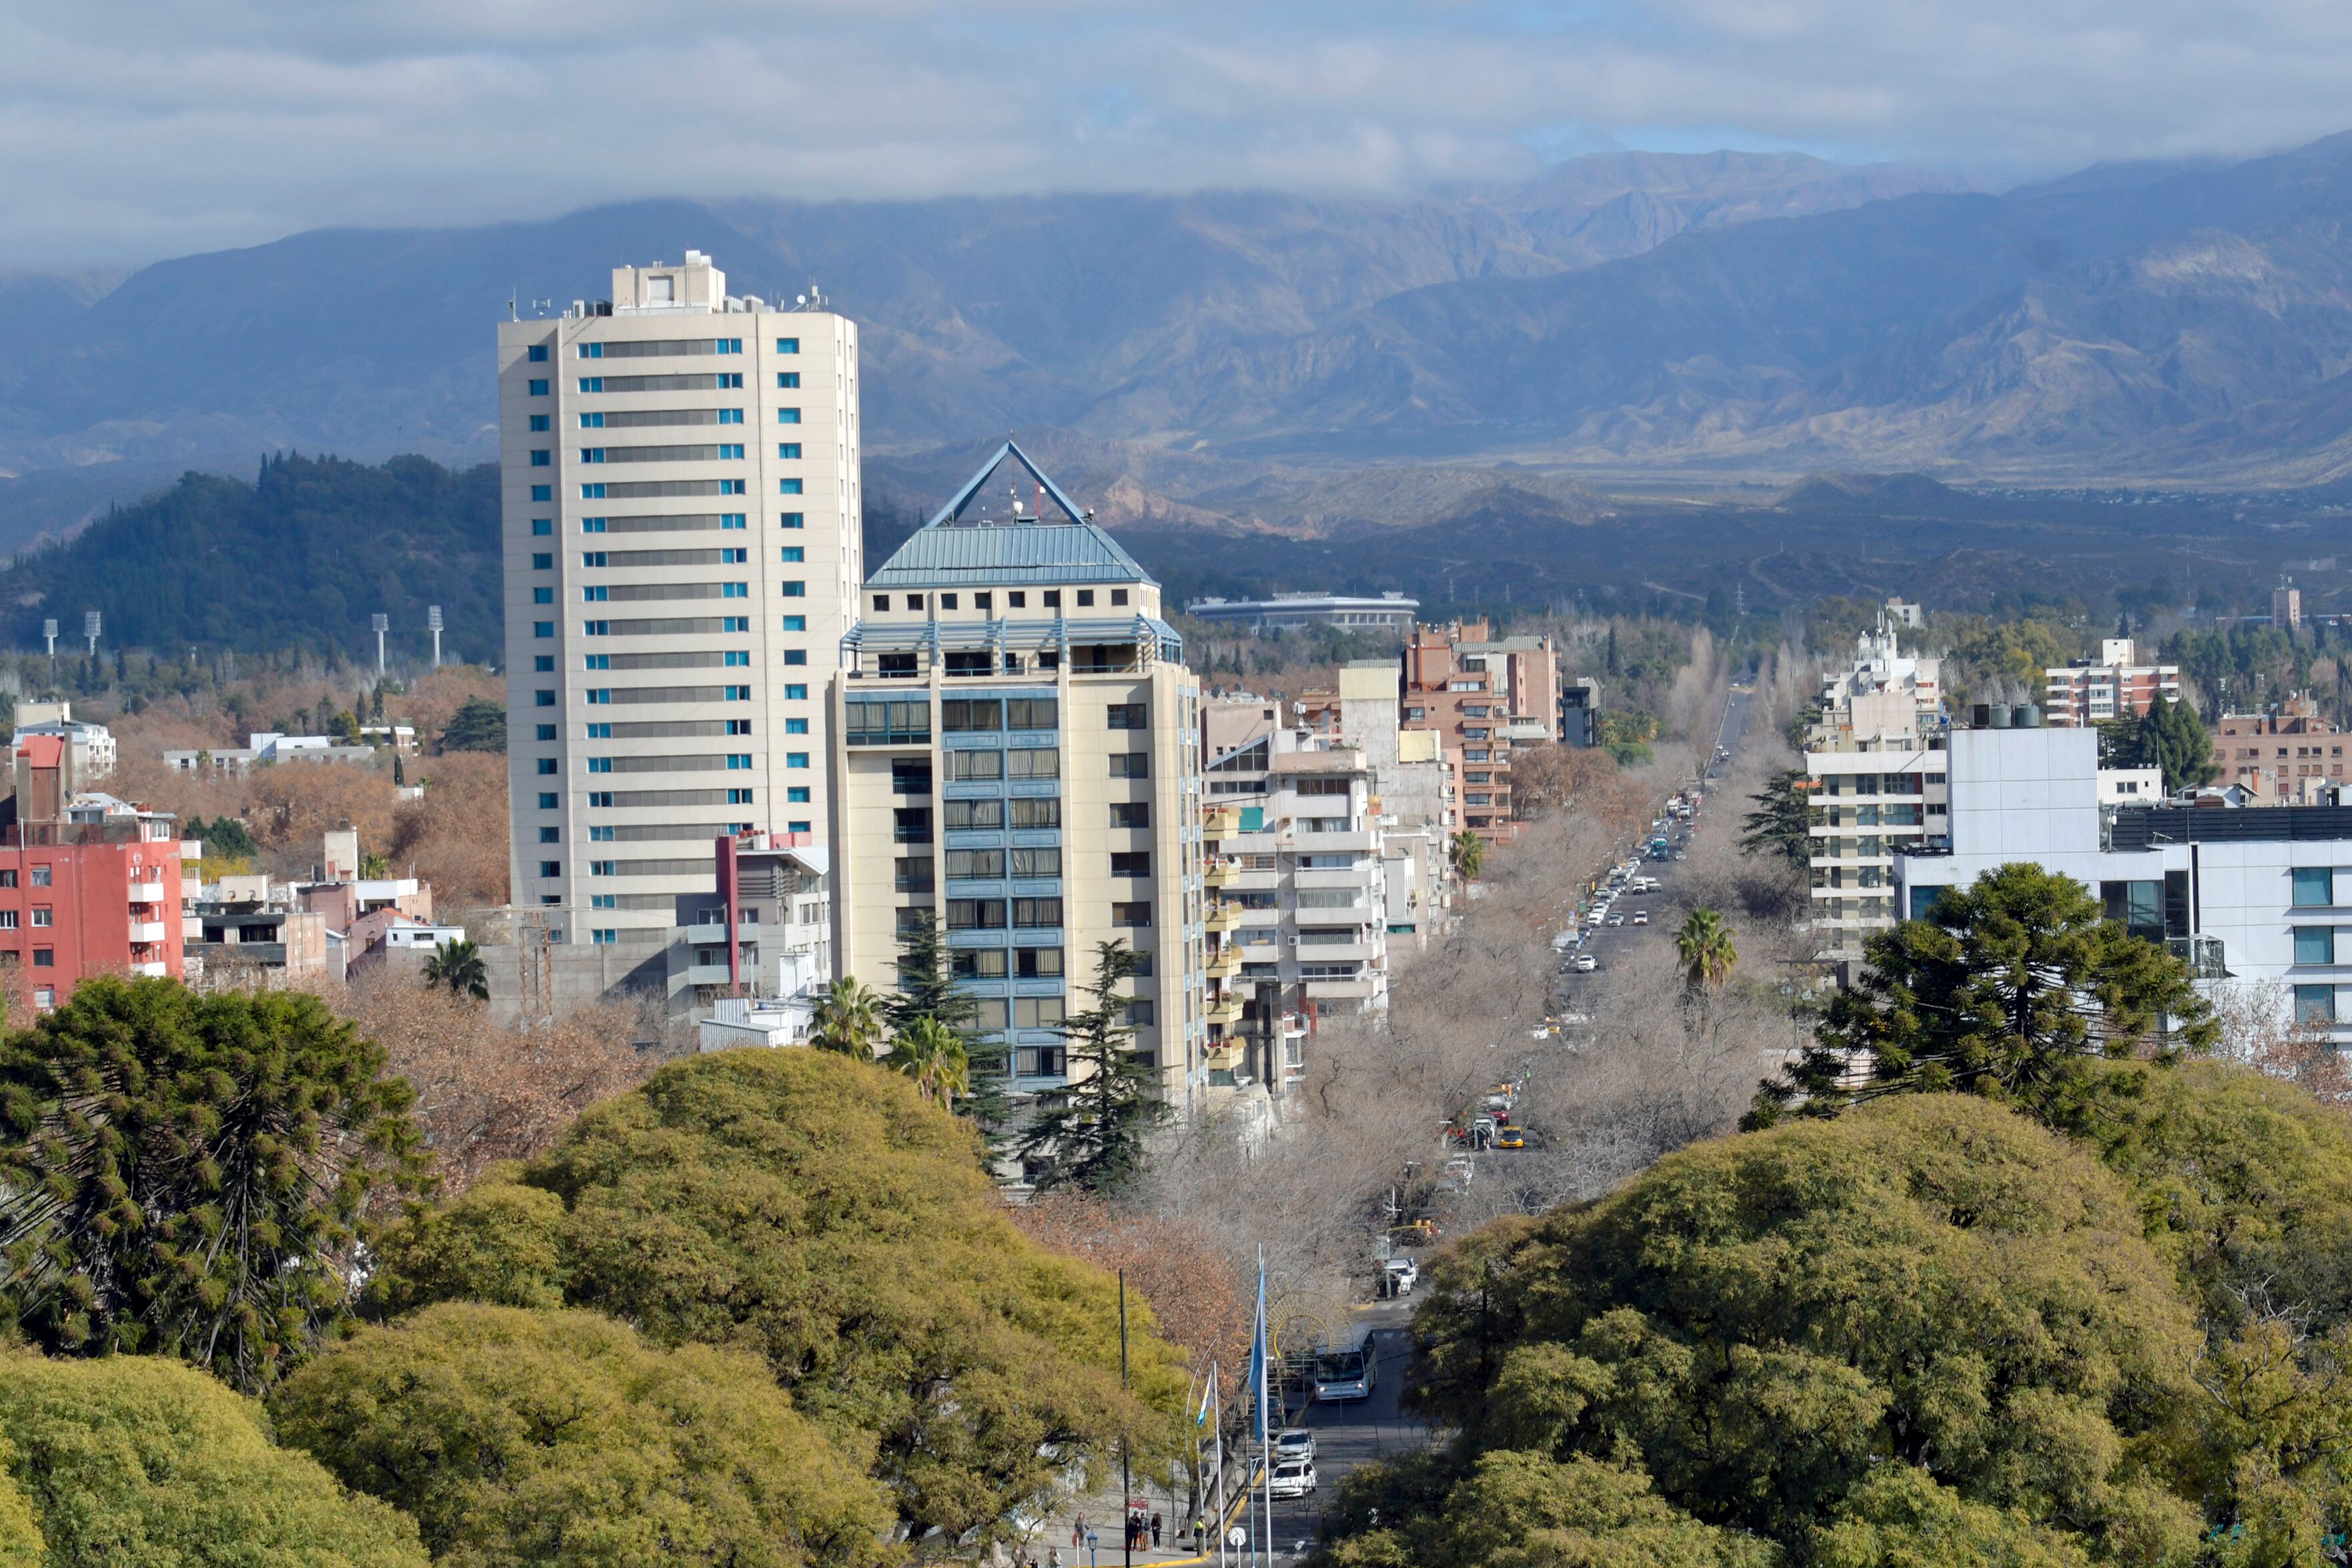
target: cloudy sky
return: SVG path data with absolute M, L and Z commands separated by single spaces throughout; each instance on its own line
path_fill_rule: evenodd
M 107 4 L 0 4 L 0 266 L 116 267 L 333 224 L 451 224 L 551 214 L 602 200 L 656 194 L 848 196 L 1247 185 L 1391 188 L 1530 173 L 1547 160 L 1606 147 L 1801 149 L 1842 159 L 1925 162 L 1998 182 L 2107 158 L 2252 153 L 2352 128 L 2352 5 L 2335 0 L 121 0 Z

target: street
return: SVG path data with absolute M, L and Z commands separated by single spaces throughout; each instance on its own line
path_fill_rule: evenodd
M 1312 1544 L 1319 1533 L 1323 1509 L 1342 1480 L 1360 1465 L 1427 1445 L 1427 1431 L 1399 1414 L 1399 1396 L 1411 1359 L 1410 1323 L 1412 1299 L 1379 1302 L 1361 1311 L 1357 1321 L 1376 1323 L 1377 1375 L 1372 1396 L 1360 1403 L 1312 1404 L 1292 1423 L 1316 1433 L 1318 1493 L 1303 1499 L 1275 1502 L 1273 1541 L 1278 1553 L 1293 1554 L 1302 1541 Z

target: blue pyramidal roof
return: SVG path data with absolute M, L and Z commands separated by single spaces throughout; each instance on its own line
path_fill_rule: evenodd
M 1157 583 L 1123 549 L 1055 485 L 1013 441 L 1004 442 L 948 504 L 905 542 L 867 579 L 870 589 L 905 589 L 1076 584 L 1105 582 Z M 985 484 L 1008 458 L 1017 463 L 1064 513 L 1062 520 L 1025 515 L 1013 520 L 966 523 L 961 520 Z

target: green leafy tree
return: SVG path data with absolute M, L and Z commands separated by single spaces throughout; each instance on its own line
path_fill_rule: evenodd
M 1694 988 L 1720 989 L 1728 980 L 1738 960 L 1732 933 L 1717 912 L 1708 907 L 1693 910 L 1676 934 L 1675 942 L 1679 960 L 1684 968 L 1687 985 Z
M 898 992 L 884 1000 L 884 1021 L 892 1037 L 904 1036 L 919 1019 L 934 1020 L 955 1037 L 966 1065 L 967 1084 L 961 1107 L 993 1145 L 1003 1136 L 1013 1114 L 1010 1098 L 1011 1045 L 1006 1036 L 980 1030 L 978 1000 L 957 985 L 952 974 L 950 950 L 935 913 L 929 907 L 902 911 L 897 957 Z
M 422 1160 L 405 1081 L 383 1078 L 385 1054 L 306 992 L 198 997 L 168 979 L 85 980 L 67 1004 L 0 1044 L 0 1320 L 51 1352 L 153 1351 L 183 1355 L 242 1388 L 264 1387 L 341 1319 L 369 1195 L 416 1177 Z
M 2193 707 L 2185 702 L 2158 697 L 2140 718 L 2137 766 L 2160 768 L 2168 793 L 2211 782 L 2221 772 L 2213 756 L 2210 736 Z
M 853 977 L 844 976 L 834 980 L 813 1009 L 811 1043 L 818 1050 L 869 1061 L 884 1032 L 881 998 Z
M 1066 1016 L 1057 1030 L 1066 1045 L 1067 1084 L 1038 1094 L 1036 1113 L 1022 1136 L 1018 1149 L 1034 1185 L 1042 1192 L 1067 1186 L 1112 1197 L 1127 1191 L 1142 1173 L 1146 1138 L 1167 1113 L 1156 1092 L 1156 1073 L 1132 1051 L 1133 1028 L 1127 1023 L 1128 999 L 1117 988 L 1135 973 L 1136 955 L 1121 940 L 1098 944 L 1094 978 L 1086 988 L 1089 1005 Z
M 503 753 L 507 750 L 507 717 L 504 710 L 486 698 L 476 697 L 468 699 L 454 712 L 444 731 L 440 748 L 445 752 L 468 751 Z
M 2139 716 L 2127 716 L 2099 721 L 2095 727 L 2098 736 L 2098 766 L 2103 768 L 2134 768 L 2152 765 L 2145 758 L 2142 747 L 2142 722 Z
M 202 819 L 192 819 L 189 826 L 191 833 L 204 841 L 208 851 L 226 857 L 249 859 L 258 854 L 258 846 L 243 822 L 236 818 L 223 815 L 198 828 Z
M 757 1353 L 798 1409 L 886 1487 L 905 1537 L 1010 1539 L 1016 1511 L 1045 1508 L 1070 1466 L 1099 1469 L 1122 1430 L 1135 1435 L 1139 1466 L 1173 1455 L 1186 1380 L 1181 1359 L 1131 1302 L 1133 1393 L 1121 1393 L 1116 1282 L 1092 1265 L 1045 1251 L 1014 1228 L 980 1163 L 973 1132 L 893 1072 L 824 1051 L 724 1051 L 669 1064 L 643 1089 L 590 1110 L 556 1147 L 520 1170 L 486 1178 L 438 1214 L 452 1222 L 407 1219 L 384 1239 L 383 1255 L 400 1280 L 387 1308 L 436 1297 L 562 1302 L 628 1322 L 655 1344 L 707 1343 Z M 519 1260 L 547 1260 L 537 1279 Z
M 438 944 L 421 969 L 427 987 L 445 987 L 454 995 L 468 995 L 478 1000 L 488 1000 L 488 968 L 476 943 L 469 938 L 458 937 Z
M 350 1494 L 310 1456 L 273 1443 L 257 1406 L 193 1368 L 146 1356 L 50 1361 L 22 1352 L 0 1352 L 0 1564 L 16 1568 L 427 1568 L 415 1523 L 382 1501 Z M 23 1551 L 28 1533 L 41 1546 L 29 1557 Z
M 1740 848 L 1746 852 L 1776 856 L 1799 868 L 1808 865 L 1811 856 L 1811 797 L 1807 774 L 1800 768 L 1777 773 L 1751 800 L 1755 809 L 1743 819 Z
M 1962 1091 L 2000 1098 L 2064 1127 L 2079 1124 L 2095 1092 L 2111 1082 L 2093 1069 L 2103 1059 L 2147 1055 L 2169 1061 L 2181 1051 L 2209 1049 L 2218 1030 L 2186 967 L 2159 946 L 2129 935 L 2080 883 L 2031 863 L 2010 863 L 1982 874 L 1971 887 L 1948 891 L 1937 903 L 1935 919 L 1907 921 L 1865 943 L 1866 969 L 1854 985 L 1833 998 L 1815 1040 L 1780 1078 L 1762 1084 L 1748 1124 L 1762 1126 L 1792 1106 L 1808 1115 L 1832 1115 L 1850 1105 L 1893 1093 Z
M 2205 1396 L 2190 1375 L 2202 1336 L 2167 1263 L 2144 1238 L 2136 1197 L 2087 1150 L 2003 1107 L 1969 1095 L 1894 1099 L 1832 1122 L 1801 1122 L 1683 1149 L 1600 1201 L 1489 1227 L 1463 1240 L 1425 1276 L 1415 1331 L 1428 1340 L 1414 1402 L 1431 1424 L 1461 1435 L 1426 1466 L 1467 1478 L 1520 1454 L 1563 1465 L 1581 1458 L 1639 1471 L 1665 1506 L 1704 1525 L 1768 1542 L 1792 1561 L 1902 1565 L 1977 1563 L 2190 1563 L 2200 1546 L 2199 1479 L 2173 1448 Z M 1397 1552 L 1389 1563 L 1513 1568 L 1531 1561 L 1613 1563 L 1608 1535 L 1584 1555 L 1542 1558 L 1466 1531 L 1459 1552 Z M 1395 1502 L 1423 1509 L 1433 1487 L 1408 1470 Z M 1969 1556 L 1965 1542 L 2043 1550 Z
M 522 1568 L 665 1568 L 670 1564 L 880 1565 L 898 1555 L 884 1540 L 893 1517 L 881 1490 L 797 1412 L 754 1354 L 696 1344 L 659 1350 L 625 1325 L 596 1314 L 453 1303 L 433 1306 L 394 1325 L 363 1329 L 288 1379 L 269 1400 L 282 1441 L 310 1453 L 348 1487 L 414 1515 L 436 1560 Z
M 916 1019 L 894 1036 L 883 1065 L 908 1077 L 926 1098 L 950 1109 L 970 1086 L 970 1065 L 962 1041 L 954 1031 L 932 1017 Z
M 1486 853 L 1485 841 L 1476 833 L 1465 829 L 1457 831 L 1449 841 L 1448 849 L 1449 859 L 1455 875 L 1465 882 L 1476 879 L 1482 870 Z

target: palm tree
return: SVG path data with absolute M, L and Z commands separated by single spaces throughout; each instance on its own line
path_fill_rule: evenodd
M 1484 841 L 1474 832 L 1465 829 L 1454 833 L 1449 846 L 1450 856 L 1455 873 L 1465 881 L 1476 879 L 1482 868 L 1485 851 Z
M 920 1018 L 911 1023 L 895 1038 L 884 1064 L 909 1077 L 925 1098 L 952 1106 L 955 1099 L 970 1091 L 969 1060 L 963 1044 L 955 1032 L 934 1018 Z
M 460 937 L 438 945 L 424 965 L 423 973 L 428 987 L 446 985 L 452 993 L 468 995 L 479 1000 L 488 1000 L 486 965 L 474 940 Z
M 815 1048 L 869 1061 L 883 1034 L 879 996 L 851 977 L 844 976 L 833 981 L 813 1014 L 810 1040 Z
M 1716 910 L 1699 907 L 1689 915 L 1675 936 L 1677 951 L 1690 987 L 1717 988 L 1727 982 L 1738 959 L 1731 932 Z

